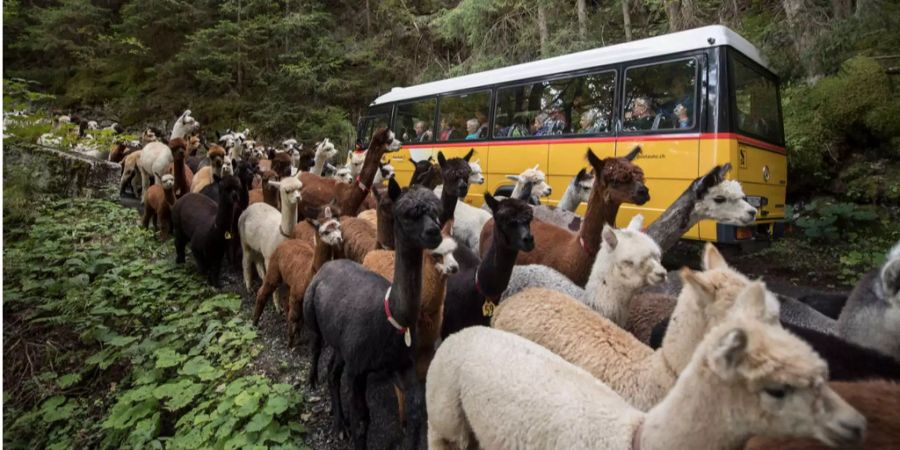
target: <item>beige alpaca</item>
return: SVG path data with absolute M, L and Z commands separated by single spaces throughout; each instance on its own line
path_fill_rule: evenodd
M 602 382 L 539 345 L 515 335 L 483 327 L 471 327 L 449 337 L 438 350 L 430 368 L 426 390 L 429 448 L 433 450 L 478 447 L 486 449 L 542 448 L 577 449 L 740 449 L 752 435 L 814 437 L 832 445 L 860 442 L 865 428 L 866 419 L 827 386 L 827 365 L 805 343 L 777 326 L 753 319 L 758 310 L 767 308 L 763 283 L 753 283 L 740 296 L 746 296 L 723 323 L 712 329 L 700 344 L 668 396 L 646 414 L 634 408 Z

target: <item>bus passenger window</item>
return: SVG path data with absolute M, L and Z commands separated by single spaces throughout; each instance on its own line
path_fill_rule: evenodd
M 488 137 L 490 101 L 491 96 L 490 91 L 440 97 L 440 129 L 438 133 L 438 141 L 451 141 L 471 139 L 483 139 Z M 475 130 L 470 130 L 472 122 Z
M 623 122 L 624 131 L 643 131 L 685 129 L 694 128 L 696 120 L 694 100 L 696 96 L 697 63 L 694 59 L 684 60 L 630 68 L 626 69 L 625 104 Z
M 403 143 L 432 142 L 434 135 L 432 130 L 436 106 L 436 99 L 432 98 L 398 105 L 393 130 L 395 134 Z

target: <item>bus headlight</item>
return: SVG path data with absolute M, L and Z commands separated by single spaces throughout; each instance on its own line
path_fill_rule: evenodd
M 745 199 L 749 204 L 757 208 L 761 208 L 762 207 L 768 205 L 768 198 L 764 196 L 746 196 Z

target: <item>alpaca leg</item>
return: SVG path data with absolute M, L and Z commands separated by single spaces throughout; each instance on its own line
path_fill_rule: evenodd
M 259 320 L 264 309 L 267 297 L 277 290 L 278 287 L 281 282 L 280 266 L 277 263 L 270 265 L 268 272 L 263 280 L 262 284 L 257 293 L 254 309 L 253 318 L 253 322 L 254 326 L 258 326 Z
M 295 342 L 295 339 L 299 337 L 300 326 L 302 323 L 302 302 L 304 294 L 304 290 L 295 290 L 292 286 L 288 300 L 286 310 L 288 329 L 288 345 L 292 348 Z
M 174 230 L 174 240 L 176 251 L 176 263 L 181 264 L 185 263 L 185 248 L 187 243 L 187 239 L 182 230 L 176 227 Z
M 358 450 L 365 450 L 367 447 L 367 431 L 369 423 L 369 411 L 366 399 L 367 376 L 365 373 L 353 376 L 351 387 L 351 422 L 354 448 Z
M 160 238 L 163 242 L 169 238 L 169 234 L 171 230 L 171 223 L 168 218 L 161 217 L 163 215 L 158 215 L 156 219 L 159 225 L 160 234 Z
M 307 381 L 311 388 L 315 388 L 318 380 L 318 366 L 322 348 L 323 340 L 319 331 L 310 327 L 310 331 L 312 335 L 311 355 L 310 368 Z
M 126 193 L 126 188 L 130 185 L 132 181 L 135 176 L 135 170 L 130 170 L 132 171 L 124 172 L 120 180 L 120 190 L 119 192 L 120 196 L 124 197 Z M 134 193 L 134 194 L 136 198 L 136 193 Z
M 141 167 L 139 167 L 140 172 L 141 176 L 141 204 L 145 204 L 145 197 L 149 187 L 149 180 L 150 174 Z
M 208 277 L 208 281 L 210 285 L 217 288 L 221 288 L 220 277 L 221 260 L 221 256 L 218 258 L 213 258 L 209 263 L 207 270 Z
M 152 209 L 148 206 L 150 205 L 145 205 L 142 217 L 142 226 L 144 229 L 148 229 L 151 219 L 154 215 Z
M 251 281 L 252 283 L 252 269 L 251 252 L 246 246 L 242 246 L 243 253 L 242 260 L 242 267 L 244 283 L 247 290 L 248 291 L 252 292 Z
M 333 424 L 334 432 L 341 436 L 345 434 L 347 430 L 347 419 L 344 412 L 341 397 L 341 382 L 344 366 L 343 360 L 337 357 L 337 355 L 333 355 L 332 360 L 330 361 L 328 373 L 329 373 L 328 384 L 330 392 L 332 406 Z
M 405 421 L 401 422 L 406 430 L 405 435 L 405 443 L 404 448 L 416 448 L 426 422 L 423 418 L 421 412 L 424 407 L 424 385 L 420 384 L 417 377 L 415 365 L 411 365 L 399 373 L 395 373 L 395 386 L 403 393 L 402 397 L 405 403 L 404 412 L 406 414 Z
M 406 415 L 405 406 L 406 402 L 404 393 L 398 385 L 394 383 L 394 390 L 395 394 L 398 404 L 398 419 L 401 425 L 401 427 L 406 428 Z

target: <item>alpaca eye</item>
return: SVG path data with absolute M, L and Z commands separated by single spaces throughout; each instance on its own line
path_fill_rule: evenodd
M 718 196 L 713 199 L 715 203 L 720 204 L 724 203 L 727 200 L 722 196 Z
M 786 386 L 781 387 L 771 388 L 765 388 L 765 392 L 770 396 L 777 399 L 782 399 L 790 392 L 790 388 Z
M 623 261 L 623 264 L 628 267 L 632 267 L 634 264 L 634 262 L 630 260 L 627 260 Z

